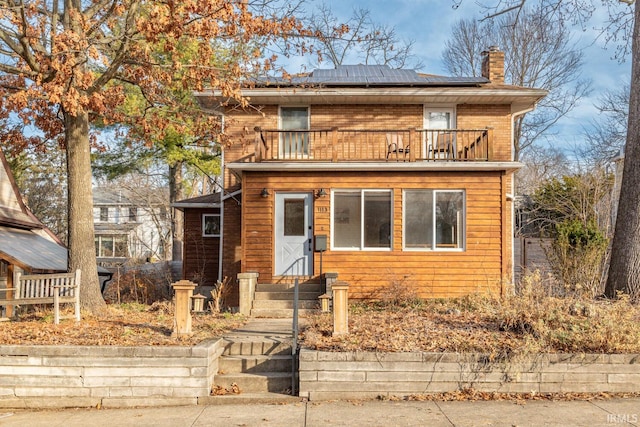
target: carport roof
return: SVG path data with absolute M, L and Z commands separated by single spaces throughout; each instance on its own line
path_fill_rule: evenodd
M 62 246 L 43 237 L 32 231 L 0 226 L 0 258 L 4 259 L 11 263 L 30 270 L 57 271 L 67 271 L 67 249 Z

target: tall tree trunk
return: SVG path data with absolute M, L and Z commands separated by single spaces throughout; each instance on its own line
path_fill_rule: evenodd
M 628 127 L 623 172 L 615 230 L 612 245 L 611 258 L 605 293 L 609 297 L 615 297 L 618 291 L 628 293 L 634 297 L 640 297 L 640 147 L 640 9 L 637 1 L 634 6 L 635 12 L 632 52 L 632 64 L 631 87 L 629 103 Z
M 92 189 L 92 180 L 89 135 L 89 121 L 87 112 L 82 112 L 75 116 L 64 112 L 65 130 L 65 137 L 67 148 L 68 204 L 68 231 L 69 265 L 72 272 L 79 268 L 82 272 L 80 294 L 81 307 L 95 313 L 101 311 L 106 305 L 101 293 L 97 272 L 97 264 L 95 248 Z
M 172 251 L 172 261 L 182 261 L 183 257 L 183 236 L 184 232 L 183 219 L 183 212 L 177 209 L 172 207 L 171 212 Z M 182 172 L 183 166 L 183 162 L 180 161 L 169 167 L 169 189 L 170 205 L 183 198 L 184 189 Z

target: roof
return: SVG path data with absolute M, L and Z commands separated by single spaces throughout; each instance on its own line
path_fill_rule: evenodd
M 349 86 L 353 87 L 362 86 L 366 87 L 377 86 L 473 86 L 490 82 L 484 77 L 453 77 L 419 74 L 415 70 L 403 69 L 393 69 L 386 65 L 340 65 L 335 69 L 317 69 L 306 75 L 296 75 L 289 78 L 269 77 L 256 79 L 250 82 L 258 86 L 270 86 L 274 85 L 281 86 L 319 85 L 327 87 L 332 86 Z
M 0 224 L 9 225 L 21 228 L 44 228 L 43 224 L 30 212 L 24 203 L 20 195 L 14 178 L 4 155 L 0 149 Z
M 128 206 L 157 205 L 163 205 L 168 198 L 168 188 L 154 188 L 136 187 L 135 189 L 102 187 L 95 187 L 93 190 L 93 199 L 95 207 L 106 206 Z
M 171 205 L 179 209 L 190 208 L 220 208 L 220 192 L 215 193 L 209 194 L 195 197 L 178 201 Z
M 66 248 L 43 237 L 30 230 L 17 229 L 4 226 L 0 226 L 0 257 L 23 268 L 31 270 L 60 271 L 67 271 L 67 250 Z
M 333 69 L 318 69 L 308 74 L 293 76 L 289 78 L 269 77 L 247 81 L 247 86 L 242 89 L 242 96 L 253 105 L 339 105 L 343 104 L 360 105 L 383 104 L 387 105 L 416 104 L 481 104 L 511 105 L 513 113 L 533 108 L 538 101 L 547 95 L 548 91 L 544 90 L 491 82 L 484 77 L 450 77 L 424 74 L 420 74 L 412 70 L 392 69 L 384 65 L 344 65 Z M 220 112 L 219 107 L 223 105 L 236 104 L 237 100 L 229 99 L 218 89 L 208 89 L 194 94 L 203 109 Z

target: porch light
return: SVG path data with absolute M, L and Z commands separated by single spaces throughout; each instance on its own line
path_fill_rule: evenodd
M 268 190 L 266 189 L 268 188 L 263 188 L 261 191 L 260 196 L 263 198 L 267 198 L 269 195 L 270 194 Z
M 328 194 L 327 193 L 324 188 L 321 188 L 317 191 L 316 196 L 319 198 L 324 197 Z

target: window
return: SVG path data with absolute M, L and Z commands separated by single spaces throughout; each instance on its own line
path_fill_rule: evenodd
M 129 207 L 129 222 L 136 222 L 137 220 L 137 208 L 135 207 Z
M 101 207 L 100 210 L 100 221 L 103 222 L 108 222 L 108 217 L 109 211 L 108 207 Z
M 333 192 L 332 229 L 332 242 L 333 248 L 359 250 L 391 249 L 392 199 L 392 192 L 388 190 L 346 190 Z
M 126 235 L 99 235 L 95 237 L 96 251 L 96 255 L 99 257 L 128 257 L 128 240 Z
M 287 157 L 305 156 L 309 154 L 309 133 L 305 131 L 309 131 L 309 111 L 308 107 L 280 107 L 280 130 L 289 132 L 281 132 L 280 145 L 280 154 Z
M 441 250 L 454 249 L 458 250 L 464 248 L 464 207 L 465 193 L 461 190 L 405 190 L 404 195 L 404 227 L 403 231 L 404 248 L 408 250 Z
M 445 107 L 429 107 L 424 109 L 424 128 L 427 130 L 425 139 L 423 140 L 428 158 L 432 159 L 439 158 L 454 158 L 456 151 L 456 137 L 455 132 L 449 131 L 455 128 L 455 116 L 453 108 Z
M 220 234 L 220 214 L 203 214 L 202 219 L 202 231 L 203 229 L 202 236 L 205 237 L 218 237 Z

